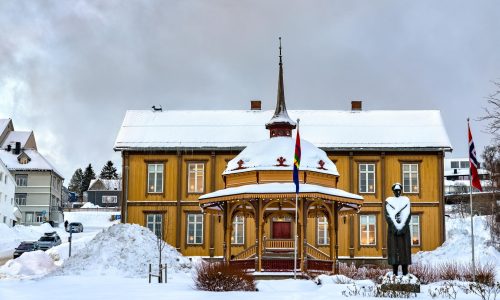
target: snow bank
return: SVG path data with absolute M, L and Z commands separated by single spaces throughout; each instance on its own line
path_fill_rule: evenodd
M 35 241 L 39 239 L 45 232 L 51 232 L 55 230 L 50 224 L 44 223 L 38 226 L 31 226 L 17 225 L 11 228 L 0 222 L 0 257 L 11 256 L 15 248 L 23 241 Z
M 422 251 L 415 254 L 412 258 L 413 263 L 435 264 L 435 265 L 450 261 L 454 261 L 462 263 L 467 263 L 471 262 L 471 237 L 470 218 L 446 219 L 447 238 L 443 245 L 432 251 Z M 489 230 L 487 229 L 486 216 L 476 216 L 474 219 L 474 228 L 475 258 L 476 262 L 483 264 L 490 263 L 495 265 L 498 273 L 500 266 L 500 253 L 494 247 L 490 246 L 491 239 Z
M 24 277 L 41 276 L 45 275 L 55 270 L 56 266 L 54 262 L 50 256 L 46 253 L 40 250 L 32 252 L 27 252 L 20 256 L 19 258 L 10 260 L 4 265 L 0 267 L 0 278 L 9 276 L 12 277 L 16 277 L 20 278 Z
M 64 218 L 69 222 L 80 222 L 83 224 L 84 232 L 86 227 L 108 227 L 119 222 L 120 221 L 110 221 L 112 215 L 119 215 L 121 212 L 99 211 L 79 211 L 75 212 L 64 212 Z
M 88 202 L 84 204 L 81 208 L 102 208 L 98 205 L 96 205 L 90 202 Z
M 61 271 L 64 275 L 83 274 L 87 273 L 94 275 L 122 275 L 126 277 L 143 277 L 147 276 L 148 270 L 148 264 L 158 265 L 158 259 L 157 238 L 149 229 L 133 224 L 115 224 L 99 233 L 82 249 L 75 255 L 67 259 L 64 264 Z M 190 261 L 179 253 L 171 245 L 166 245 L 162 252 L 162 263 L 167 263 L 169 271 L 177 271 L 188 270 L 191 266 Z

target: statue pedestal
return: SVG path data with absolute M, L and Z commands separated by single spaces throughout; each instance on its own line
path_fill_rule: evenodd
M 382 284 L 380 286 L 380 290 L 383 292 L 395 291 L 415 293 L 420 293 L 420 283 L 417 277 L 411 274 L 403 275 L 394 275 L 390 272 L 384 276 L 382 280 Z

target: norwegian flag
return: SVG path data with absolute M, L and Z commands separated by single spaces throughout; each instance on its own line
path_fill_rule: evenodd
M 470 172 L 470 173 L 472 177 L 472 186 L 476 188 L 480 191 L 482 192 L 482 188 L 480 182 L 477 169 L 478 167 L 478 162 L 476 158 L 476 153 L 474 144 L 471 132 L 469 122 L 468 124 L 468 132 L 469 150 Z

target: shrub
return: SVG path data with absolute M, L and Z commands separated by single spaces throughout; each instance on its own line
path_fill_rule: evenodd
M 476 282 L 490 286 L 493 286 L 495 283 L 495 277 L 496 273 L 495 271 L 495 267 L 492 263 L 482 265 L 478 262 L 475 266 L 475 276 Z M 464 267 L 463 280 L 471 282 L 473 281 L 472 265 L 471 264 Z
M 454 261 L 450 261 L 452 262 L 446 262 L 439 265 L 438 264 L 437 270 L 439 279 L 444 280 L 460 280 L 463 278 L 465 271 L 466 273 L 466 268 L 462 265 Z
M 194 279 L 195 285 L 197 289 L 207 291 L 255 291 L 256 289 L 255 282 L 252 276 L 244 272 L 244 270 L 236 266 L 220 262 L 214 262 L 210 263 L 206 262 L 202 262 L 196 266 L 196 275 Z

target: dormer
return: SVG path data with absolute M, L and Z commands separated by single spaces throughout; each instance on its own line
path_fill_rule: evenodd
M 31 160 L 31 158 L 24 152 L 22 152 L 17 158 L 18 162 L 21 164 L 28 164 Z

